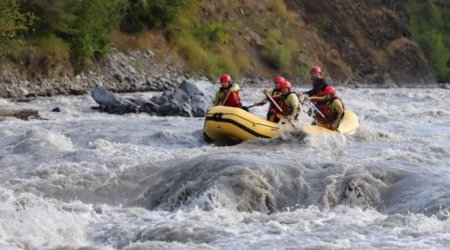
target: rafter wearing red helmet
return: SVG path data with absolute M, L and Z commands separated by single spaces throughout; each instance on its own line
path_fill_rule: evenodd
M 323 80 L 323 76 L 322 69 L 318 66 L 314 66 L 310 69 L 310 73 L 312 82 L 312 89 L 308 91 L 307 91 L 303 93 L 309 96 L 312 96 L 320 94 L 320 92 L 324 90 L 328 85 L 324 79 Z
M 239 85 L 236 83 L 232 83 L 232 79 L 230 75 L 226 74 L 223 74 L 220 78 L 221 88 L 216 92 L 215 97 L 214 104 L 215 106 L 220 105 L 234 107 L 242 107 L 239 91 L 240 89 Z
M 277 119 L 284 117 L 291 123 L 298 118 L 298 114 L 300 110 L 300 104 L 297 93 L 296 92 L 291 90 L 292 88 L 292 84 L 288 81 L 286 81 L 280 84 L 281 92 L 282 105 L 280 105 L 281 108 L 283 112 L 280 115 L 280 112 L 277 113 Z
M 279 105 L 279 106 L 282 105 L 281 92 L 281 90 L 280 85 L 287 80 L 284 77 L 280 76 L 276 76 L 273 80 L 274 85 L 274 89 L 272 91 L 270 95 L 275 102 L 275 103 Z M 270 104 L 266 117 L 266 119 L 270 121 L 274 121 L 274 116 L 276 108 L 274 104 L 270 103 Z M 269 102 L 268 98 L 265 95 L 264 98 L 254 104 L 254 105 L 259 106 L 261 106 Z
M 327 86 L 321 93 L 322 96 L 317 96 L 311 97 L 311 101 L 316 101 L 316 106 L 319 112 L 316 112 L 315 115 L 316 125 L 328 128 L 332 130 L 337 130 L 344 115 L 345 108 L 343 102 L 340 98 L 336 96 L 336 89 L 332 86 Z

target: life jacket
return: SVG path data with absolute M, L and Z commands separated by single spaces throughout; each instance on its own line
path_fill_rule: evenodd
M 221 87 L 219 91 L 222 92 L 222 96 L 220 99 L 219 103 L 223 103 L 221 102 L 228 96 L 227 100 L 222 104 L 223 106 L 236 107 L 241 107 L 242 105 L 240 100 L 240 96 L 239 91 L 237 92 L 230 91 L 230 89 L 232 86 L 232 84 L 229 85 L 229 86 L 225 88 Z M 228 95 L 229 93 L 229 97 Z
M 338 117 L 338 113 L 337 113 L 331 109 L 331 105 L 333 101 L 337 99 L 341 101 L 344 111 L 345 107 L 343 102 L 340 98 L 336 97 L 332 97 L 331 99 L 321 102 L 317 103 L 316 106 L 319 111 L 324 115 L 324 117 L 316 111 L 315 116 L 317 123 L 322 124 L 332 124 Z
M 278 114 L 287 115 L 291 114 L 293 111 L 293 107 L 288 106 L 284 101 L 288 98 L 289 95 L 293 94 L 297 95 L 298 94 L 294 91 L 292 91 L 286 94 L 281 96 L 281 105 L 279 105 L 283 112 L 281 114 L 277 109 L 277 112 Z
M 284 102 L 281 95 L 281 90 L 274 88 L 271 95 L 276 104 L 281 108 Z M 275 114 L 281 114 L 278 110 L 275 105 L 270 102 L 269 111 L 270 113 Z

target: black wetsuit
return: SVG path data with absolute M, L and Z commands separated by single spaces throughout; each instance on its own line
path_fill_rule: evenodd
M 313 80 L 313 88 L 310 90 L 303 93 L 309 96 L 311 96 L 316 95 L 319 91 L 323 91 L 328 85 L 324 79 L 322 78 L 317 78 Z
M 309 96 L 310 97 L 315 95 L 319 92 L 324 90 L 328 85 L 324 79 L 322 78 L 317 78 L 313 80 L 313 87 L 311 90 L 303 92 L 303 94 L 305 94 Z M 312 109 L 311 109 L 307 111 L 308 116 L 312 116 L 314 113 Z M 314 102 L 314 107 L 315 105 L 317 109 L 318 104 Z M 314 120 L 313 125 L 315 125 L 315 121 Z

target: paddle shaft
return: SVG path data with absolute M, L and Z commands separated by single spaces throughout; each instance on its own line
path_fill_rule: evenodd
M 302 104 L 305 102 L 309 102 L 313 109 L 324 118 L 325 118 L 325 116 L 310 100 L 305 100 L 303 97 L 301 103 Z M 299 98 L 300 100 L 300 96 L 304 96 L 303 95 L 299 95 Z
M 324 118 L 325 118 L 325 116 L 311 101 L 308 101 L 314 110 Z M 339 131 L 337 127 L 335 130 L 335 131 L 341 134 L 343 133 Z
M 220 102 L 220 105 L 224 105 L 228 99 L 231 93 L 231 90 L 229 90 L 226 94 L 225 98 Z
M 325 116 L 312 102 L 311 104 L 313 105 L 311 105 L 315 111 L 319 114 L 324 118 L 325 118 Z
M 287 116 L 283 111 L 280 106 L 276 103 L 272 96 L 270 96 L 267 90 L 264 90 L 263 92 L 267 98 L 275 107 L 285 118 L 294 128 L 296 128 L 294 124 L 289 120 Z
M 275 101 L 272 96 L 270 96 L 267 90 L 264 90 L 263 92 L 268 100 L 270 101 L 273 106 L 274 104 L 274 106 L 279 112 L 285 116 L 286 116 L 286 115 L 281 108 Z
M 244 106 L 244 107 L 248 109 L 253 107 L 258 105 L 256 104 L 252 104 L 254 105 Z

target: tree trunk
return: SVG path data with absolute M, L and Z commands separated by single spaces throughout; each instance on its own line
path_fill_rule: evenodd
M 38 112 L 37 110 L 29 109 L 22 109 L 18 110 L 10 109 L 0 109 L 0 116 L 9 116 L 18 118 L 23 119 L 28 119 L 29 117 L 33 117 L 38 118 L 39 116 Z

